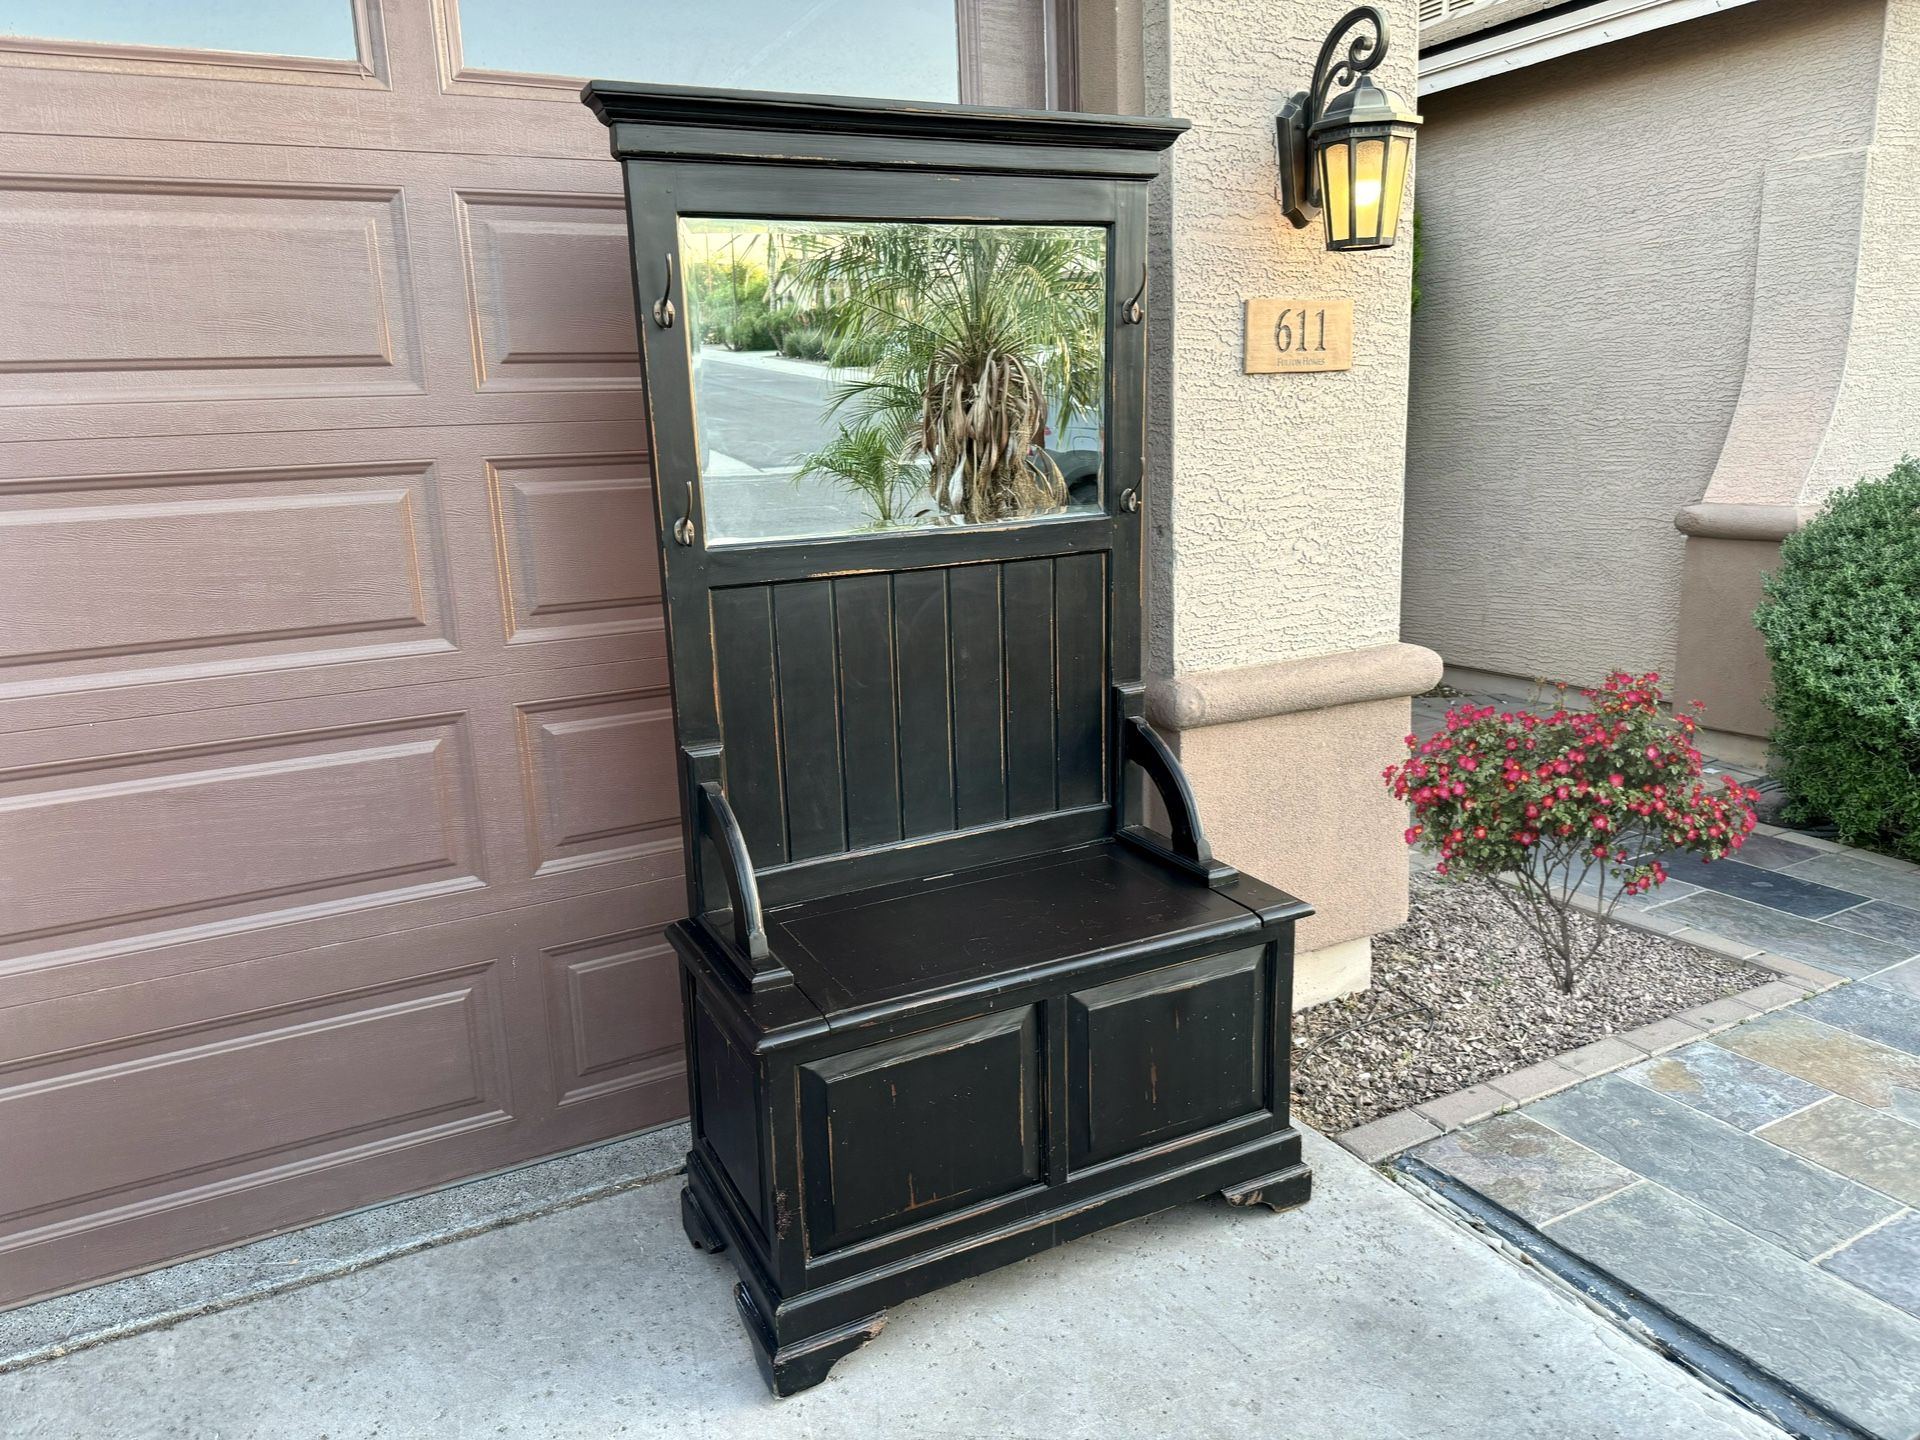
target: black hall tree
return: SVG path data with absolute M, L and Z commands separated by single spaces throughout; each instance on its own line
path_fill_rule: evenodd
M 623 165 L 645 375 L 680 763 L 689 916 L 668 932 L 681 961 L 693 1135 L 682 1214 L 692 1243 L 733 1260 L 738 1309 L 773 1392 L 801 1391 L 879 1330 L 887 1306 L 1101 1227 L 1211 1194 L 1281 1209 L 1305 1202 L 1311 1182 L 1287 1108 L 1294 928 L 1309 906 L 1213 858 L 1178 761 L 1145 721 L 1140 666 L 1148 183 L 1185 122 L 596 83 L 584 92 Z M 808 329 L 831 363 L 764 351 L 778 325 Z M 1170 822 L 1163 834 L 1144 823 L 1147 784 Z

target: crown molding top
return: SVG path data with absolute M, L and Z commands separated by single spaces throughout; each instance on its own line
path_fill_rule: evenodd
M 864 158 L 866 163 L 929 166 L 928 150 L 989 156 L 1004 147 L 1007 170 L 1030 169 L 1037 154 L 1053 157 L 1046 169 L 1128 174 L 1157 172 L 1158 158 L 1190 125 L 1183 119 L 1010 109 L 956 104 L 730 90 L 595 80 L 583 87 L 581 100 L 612 130 L 612 153 L 621 158 L 694 156 L 807 163 L 843 163 Z M 1085 162 L 1071 161 L 1072 152 L 1086 152 Z

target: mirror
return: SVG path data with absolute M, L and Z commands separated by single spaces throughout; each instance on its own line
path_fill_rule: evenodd
M 685 217 L 679 231 L 703 506 L 710 544 L 1029 521 L 1101 511 L 1108 271 L 1105 229 L 1096 226 L 794 221 Z

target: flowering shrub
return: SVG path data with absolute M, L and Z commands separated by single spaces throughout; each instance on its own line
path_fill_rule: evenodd
M 1514 881 L 1491 886 L 1540 942 L 1557 985 L 1571 994 L 1586 966 L 1605 945 L 1613 910 L 1624 896 L 1642 894 L 1668 879 L 1666 861 L 1678 852 L 1713 861 L 1740 847 L 1756 822 L 1750 805 L 1759 795 L 1727 779 L 1723 789 L 1704 781 L 1692 715 L 1667 716 L 1657 676 L 1615 672 L 1599 688 L 1581 691 L 1595 708 L 1538 715 L 1526 710 L 1463 706 L 1448 710 L 1445 730 L 1425 739 L 1408 735 L 1409 759 L 1384 771 L 1391 792 L 1412 806 L 1406 841 L 1438 853 L 1437 873 L 1455 880 Z M 1576 922 L 1572 901 L 1584 889 L 1595 900 L 1591 925 Z

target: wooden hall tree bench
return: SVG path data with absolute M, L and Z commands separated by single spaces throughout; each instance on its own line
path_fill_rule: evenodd
M 1185 122 L 594 83 L 584 92 L 623 163 L 647 394 L 682 786 L 689 916 L 668 931 L 681 962 L 693 1131 L 682 1217 L 695 1245 L 732 1256 L 739 1311 L 774 1393 L 800 1391 L 876 1332 L 889 1305 L 1101 1227 L 1212 1193 L 1280 1209 L 1305 1201 L 1311 1183 L 1287 1109 L 1294 926 L 1308 906 L 1212 858 L 1179 762 L 1144 720 L 1140 671 L 1147 185 Z M 1170 821 L 1164 837 L 1144 824 L 1147 783 Z

